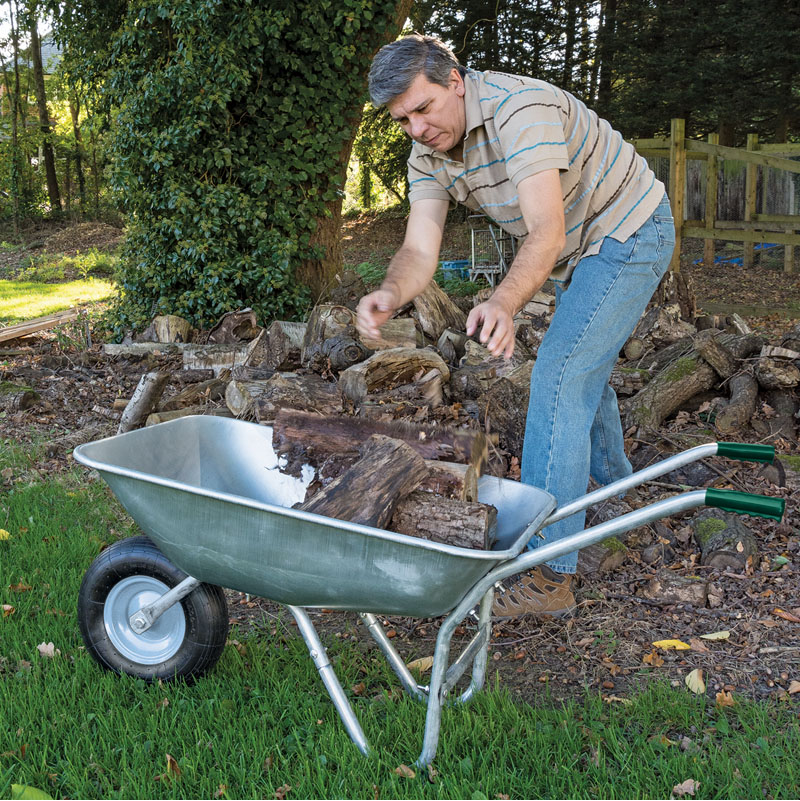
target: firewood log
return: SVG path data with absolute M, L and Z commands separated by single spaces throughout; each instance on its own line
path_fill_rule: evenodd
M 189 321 L 181 317 L 174 315 L 162 315 L 154 318 L 152 322 L 153 328 L 157 342 L 162 343 L 176 343 L 189 342 L 191 338 L 192 325 Z
M 486 431 L 497 434 L 499 439 L 499 444 L 512 455 L 521 457 L 526 421 L 529 394 L 529 390 L 519 387 L 506 378 L 501 378 L 478 398 L 481 420 Z
M 414 299 L 413 303 L 422 331 L 436 343 L 445 329 L 452 328 L 461 331 L 465 330 L 467 315 L 453 303 L 432 279 L 423 292 Z
M 754 418 L 750 423 L 758 433 L 769 440 L 783 439 L 793 443 L 797 443 L 796 422 L 796 414 L 797 404 L 790 390 L 771 390 L 766 393 L 765 400 L 771 411 L 767 419 Z
M 367 359 L 342 371 L 339 377 L 339 384 L 343 396 L 357 403 L 363 399 L 368 393 L 384 389 L 391 385 L 407 383 L 419 375 L 423 375 L 432 369 L 437 369 L 445 381 L 449 380 L 450 372 L 445 362 L 435 351 L 429 349 L 394 348 L 378 351 Z
M 252 343 L 235 343 L 231 344 L 186 345 L 181 348 L 183 356 L 183 363 L 184 369 L 212 369 L 215 376 L 219 376 L 222 371 L 230 370 L 246 361 Z
M 158 402 L 169 379 L 169 373 L 154 371 L 143 375 L 129 402 L 123 411 L 118 428 L 117 434 L 125 433 L 141 426 L 145 423 L 146 419 Z
M 303 451 L 312 463 L 318 464 L 330 455 L 356 452 L 360 444 L 375 433 L 404 441 L 424 458 L 472 464 L 479 476 L 487 459 L 489 441 L 484 433 L 478 431 L 431 425 L 423 425 L 394 421 L 373 420 L 344 416 L 329 416 L 285 408 L 275 414 L 273 425 L 273 446 L 277 454 L 286 455 Z
M 717 411 L 714 423 L 719 432 L 726 435 L 740 430 L 748 424 L 755 411 L 758 392 L 758 384 L 752 374 L 745 371 L 732 376 L 729 382 L 730 394 L 730 401 L 721 409 Z
M 361 458 L 348 470 L 300 506 L 301 510 L 384 529 L 391 519 L 397 500 L 412 491 L 427 474 L 425 460 L 404 442 L 380 435 L 373 435 L 367 442 Z
M 163 401 L 158 408 L 160 413 L 197 405 L 202 402 L 206 403 L 223 399 L 228 382 L 222 378 L 214 378 L 209 380 L 191 384 L 177 394 Z
M 274 320 L 267 329 L 262 329 L 254 342 L 245 362 L 245 366 L 265 368 L 282 371 L 292 370 L 300 367 L 302 346 L 306 330 L 306 323 Z
M 493 506 L 476 502 L 470 503 L 446 498 L 422 491 L 414 491 L 397 502 L 391 521 L 390 529 L 396 532 L 454 546 L 489 550 L 496 538 L 497 510 Z
M 694 340 L 696 349 L 706 362 L 710 364 L 722 379 L 728 379 L 738 370 L 738 364 L 732 353 L 721 343 L 717 332 L 712 329 L 698 333 Z
M 346 336 L 355 339 L 357 336 L 355 326 L 355 314 L 347 307 L 324 304 L 315 307 L 312 311 L 307 324 L 303 340 L 301 355 L 301 361 L 304 366 L 309 366 L 313 369 L 323 368 L 327 366 L 327 354 L 322 353 L 325 342 L 335 337 Z
M 225 313 L 210 331 L 206 340 L 208 344 L 232 344 L 253 340 L 259 333 L 261 329 L 258 325 L 256 316 L 252 309 L 248 308 Z
M 768 390 L 787 389 L 792 388 L 800 384 L 800 370 L 793 360 L 795 352 L 788 349 L 765 346 L 762 350 L 755 368 L 756 377 L 763 388 Z
M 360 340 L 366 348 L 372 351 L 382 350 L 400 347 L 407 348 L 423 347 L 423 339 L 415 320 L 410 317 L 398 317 L 388 320 L 379 330 L 379 337 L 374 338 L 360 334 Z
M 342 410 L 341 397 L 337 385 L 313 374 L 277 373 L 265 381 L 242 381 L 232 380 L 228 385 L 225 395 L 226 405 L 236 417 L 254 417 L 258 422 L 267 423 L 273 420 L 280 409 L 287 407 L 324 413 L 334 413 Z
M 478 500 L 478 474 L 474 465 L 434 460 L 425 460 L 429 473 L 416 489 L 452 499 L 472 502 Z
M 701 549 L 701 564 L 720 569 L 744 570 L 749 559 L 755 559 L 758 551 L 756 538 L 742 519 L 736 515 L 716 510 L 704 510 L 696 515 L 691 522 L 695 539 Z
M 30 407 L 35 403 L 39 396 L 33 389 L 15 384 L 11 382 L 0 382 L 0 411 L 9 412 L 13 412 L 22 411 Z
M 674 343 L 686 336 L 690 336 L 696 333 L 696 328 L 692 325 L 679 318 L 677 311 L 672 312 L 661 306 L 654 306 L 641 318 L 634 331 L 624 346 L 624 352 L 627 359 L 632 360 L 640 358 L 647 351 L 651 349 L 657 349 Z

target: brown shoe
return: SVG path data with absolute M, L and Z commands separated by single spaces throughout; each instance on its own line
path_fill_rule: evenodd
M 546 615 L 558 617 L 572 615 L 576 607 L 575 599 L 570 587 L 572 578 L 571 574 L 558 574 L 545 565 L 540 565 L 525 573 L 510 579 L 510 583 L 496 590 L 492 611 L 493 618 L 502 620 L 529 615 Z

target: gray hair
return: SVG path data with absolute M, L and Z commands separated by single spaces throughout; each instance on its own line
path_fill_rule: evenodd
M 459 63 L 452 51 L 442 42 L 436 38 L 415 33 L 388 44 L 380 49 L 373 60 L 369 75 L 369 91 L 372 102 L 376 107 L 383 106 L 406 91 L 417 76 L 422 72 L 430 82 L 446 87 L 449 83 L 451 72 L 455 68 L 463 75 L 466 71 Z

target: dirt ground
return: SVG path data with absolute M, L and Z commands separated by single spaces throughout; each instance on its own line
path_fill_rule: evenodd
M 728 488 L 787 498 L 787 512 L 782 523 L 754 518 L 741 518 L 758 539 L 758 553 L 744 571 L 710 569 L 699 564 L 700 551 L 690 531 L 690 513 L 632 532 L 614 570 L 583 575 L 577 588 L 578 612 L 572 620 L 526 619 L 494 625 L 488 681 L 498 681 L 524 700 L 573 697 L 587 687 L 615 702 L 653 679 L 664 679 L 680 687 L 690 670 L 702 668 L 710 698 L 724 704 L 737 696 L 789 698 L 800 689 L 800 476 L 796 444 L 778 441 L 783 470 L 718 459 L 673 473 L 639 491 L 638 506 L 667 496 L 683 486 Z M 0 343 L 0 379 L 30 386 L 39 394 L 39 402 L 19 413 L 0 412 L 0 436 L 25 443 L 44 437 L 57 443 L 61 435 L 94 425 L 98 436 L 115 431 L 116 423 L 110 411 L 116 398 L 129 398 L 144 371 L 179 366 L 164 357 L 111 359 L 96 346 L 86 352 L 63 346 L 51 332 L 20 340 Z M 748 305 L 776 305 L 775 315 L 746 317 L 751 327 L 771 337 L 792 327 L 786 315 L 800 308 L 800 280 L 766 265 L 746 273 L 735 267 L 698 268 L 688 251 L 683 268 L 691 277 L 700 308 L 706 302 Z M 346 220 L 343 242 L 346 264 L 386 263 L 402 237 L 403 217 L 387 215 Z M 671 417 L 652 441 L 629 439 L 626 446 L 636 469 L 681 449 L 708 440 L 708 425 L 692 409 Z M 235 636 L 291 625 L 289 615 L 270 602 L 229 592 L 230 621 L 239 627 Z M 438 621 L 393 618 L 384 620 L 402 654 L 409 659 L 432 653 Z M 88 229 L 39 232 L 36 252 L 69 252 L 117 243 L 119 231 Z M 705 605 L 661 601 L 648 590 L 664 575 L 703 578 L 712 590 Z M 312 615 L 326 644 L 333 647 L 338 639 L 354 639 L 366 648 L 371 640 L 356 615 L 316 610 Z M 445 259 L 468 255 L 468 228 L 453 224 L 442 249 Z M 67 451 L 54 446 L 51 455 L 31 466 L 43 476 L 60 471 L 71 461 Z M 14 252 L 0 258 L 0 278 L 13 275 L 25 253 Z M 685 650 L 665 650 L 652 643 L 675 638 L 691 646 Z M 21 477 L 0 470 L 0 492 Z M 457 639 L 466 640 L 472 627 L 466 621 Z M 755 431 L 748 430 L 740 440 L 760 441 Z M 702 636 L 727 631 L 716 640 Z

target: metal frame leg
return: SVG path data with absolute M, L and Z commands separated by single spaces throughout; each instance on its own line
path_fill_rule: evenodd
M 351 739 L 354 743 L 365 756 L 370 754 L 369 745 L 359 722 L 328 659 L 326 652 L 312 623 L 304 608 L 288 605 L 287 607 L 297 621 L 298 627 L 308 648 L 311 657 L 334 705 Z
M 409 670 L 404 661 L 387 636 L 383 627 L 375 615 L 368 613 L 359 613 L 367 628 L 386 658 L 407 693 L 419 701 L 425 702 L 427 688 L 418 685 L 413 675 Z

